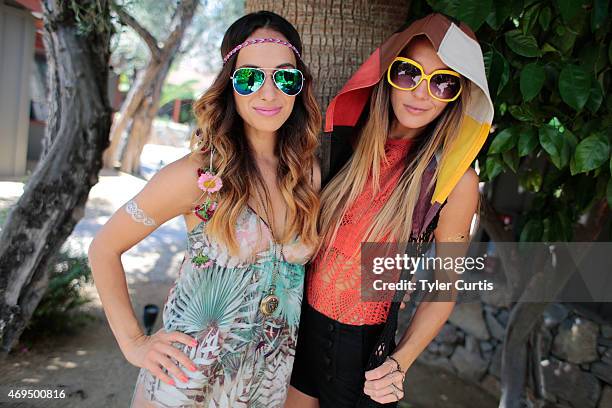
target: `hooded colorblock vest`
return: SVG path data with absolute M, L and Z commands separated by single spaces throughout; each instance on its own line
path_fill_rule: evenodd
M 446 157 L 441 157 L 441 151 L 437 152 L 428 165 L 422 178 L 421 191 L 414 211 L 410 244 L 407 249 L 412 256 L 418 255 L 411 251 L 416 247 L 418 254 L 425 253 L 433 241 L 433 232 L 436 227 L 440 212 L 452 190 L 480 151 L 490 131 L 494 110 L 488 89 L 482 52 L 473 32 L 465 23 L 450 19 L 442 14 L 434 13 L 414 22 L 405 30 L 395 33 L 371 54 L 328 105 L 322 147 L 322 176 L 324 185 L 333 177 L 351 156 L 359 133 L 355 129 L 363 119 L 364 110 L 368 103 L 373 86 L 382 79 L 392 61 L 416 35 L 425 35 L 431 43 L 442 61 L 450 68 L 471 81 L 470 94 L 460 96 L 469 99 L 455 138 Z M 396 347 L 395 340 L 399 307 L 405 292 L 397 290 L 394 296 L 384 328 L 369 359 L 366 370 L 377 368 Z M 415 291 L 411 296 L 405 312 L 407 316 L 413 316 L 419 292 Z M 361 408 L 382 406 L 363 394 L 357 406 Z M 426 189 L 438 165 L 440 167 L 434 188 Z M 400 279 L 409 279 L 407 271 L 403 271 Z

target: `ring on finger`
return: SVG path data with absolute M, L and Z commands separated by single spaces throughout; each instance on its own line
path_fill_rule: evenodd
M 405 375 L 401 370 L 397 369 L 393 371 L 392 370 L 391 374 L 397 372 L 401 375 L 402 380 L 402 384 L 405 380 Z

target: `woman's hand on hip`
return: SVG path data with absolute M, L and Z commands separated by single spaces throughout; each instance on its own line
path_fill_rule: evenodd
M 147 369 L 154 375 L 163 381 L 171 385 L 175 385 L 173 379 L 162 370 L 162 367 L 175 376 L 184 382 L 188 382 L 188 378 L 178 365 L 173 362 L 170 357 L 172 357 L 189 370 L 196 372 L 197 368 L 187 355 L 172 345 L 173 342 L 178 342 L 191 347 L 197 346 L 197 340 L 187 334 L 177 331 L 168 332 L 163 328 L 152 335 L 143 335 L 125 346 L 125 350 L 124 354 L 127 360 L 135 366 Z

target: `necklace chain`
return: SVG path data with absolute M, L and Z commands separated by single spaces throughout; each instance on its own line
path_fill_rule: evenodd
M 266 223 L 272 237 L 272 243 L 274 254 L 274 263 L 271 282 L 268 292 L 261 301 L 260 306 L 260 311 L 266 316 L 272 315 L 278 306 L 279 302 L 277 295 L 275 294 L 276 286 L 276 281 L 279 274 L 279 270 L 278 266 L 281 256 L 283 256 L 283 245 L 278 242 L 273 229 L 273 222 L 271 222 L 267 206 L 263 205 L 260 192 L 257 189 L 257 195 L 266 215 Z M 288 211 L 285 207 L 285 227 L 286 225 Z

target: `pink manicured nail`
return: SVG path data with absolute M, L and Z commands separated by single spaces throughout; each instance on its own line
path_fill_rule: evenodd
M 174 380 L 170 379 L 168 382 L 169 384 L 174 386 L 175 384 Z

